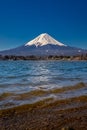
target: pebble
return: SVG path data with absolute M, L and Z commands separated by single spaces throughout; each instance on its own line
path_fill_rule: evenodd
M 72 128 L 68 127 L 64 127 L 60 130 L 75 130 Z

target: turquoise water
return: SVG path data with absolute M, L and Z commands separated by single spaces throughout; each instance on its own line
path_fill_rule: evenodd
M 32 91 L 37 90 L 43 90 L 47 91 L 51 89 L 61 88 L 63 87 L 70 86 L 81 83 L 81 82 L 85 84 L 86 86 L 87 82 L 87 62 L 85 61 L 0 61 L 0 102 L 0 108 L 6 107 L 12 105 L 18 105 L 26 103 L 31 103 L 35 101 L 39 100 L 46 97 L 47 95 L 43 95 L 42 97 L 38 96 L 37 97 L 33 96 L 31 97 L 33 98 L 29 98 L 21 100 L 16 99 L 16 97 L 20 94 L 25 94 Z M 87 89 L 85 88 L 79 89 L 75 91 L 63 93 L 58 95 L 58 93 L 56 96 L 60 98 L 67 98 L 71 96 L 77 96 L 87 94 Z M 49 95 L 51 98 L 51 96 L 55 97 L 54 93 Z

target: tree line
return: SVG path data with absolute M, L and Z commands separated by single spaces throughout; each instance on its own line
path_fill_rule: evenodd
M 55 55 L 43 56 L 33 56 L 35 55 L 27 56 L 20 56 L 8 55 L 2 56 L 4 55 L 0 55 L 0 60 L 87 60 L 87 54 L 84 55 L 83 53 L 82 55 L 72 56 L 61 56 L 63 55 L 59 56 Z

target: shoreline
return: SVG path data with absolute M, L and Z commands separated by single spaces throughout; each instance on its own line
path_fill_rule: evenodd
M 27 104 L 32 104 L 43 101 L 47 103 L 54 102 L 54 101 L 58 101 L 58 100 L 60 101 L 64 99 L 68 100 L 68 99 L 81 96 L 84 95 L 86 95 L 86 92 L 83 92 L 84 88 L 85 90 L 87 86 L 87 83 L 80 82 L 80 83 L 75 84 L 73 85 L 65 86 L 57 88 L 44 89 L 41 88 L 25 92 L 26 93 L 19 93 L 9 92 L 5 92 L 1 94 L 0 95 L 0 99 L 2 103 L 1 105 L 0 103 L 0 110 L 6 109 L 8 108 L 12 108 L 16 106 Z M 13 100 L 12 102 L 8 102 L 11 100 Z
M 13 108 L 9 108 L 4 110 L 0 110 L 0 130 L 36 130 L 60 130 L 63 128 L 70 127 L 68 128 L 73 128 L 73 130 L 86 130 L 87 128 L 87 124 L 86 126 L 87 120 L 87 96 L 79 96 L 81 97 L 76 97 L 64 100 L 61 100 L 47 103 L 46 101 L 40 101 L 36 103 L 32 104 L 29 105 L 29 104 L 24 105 L 15 107 Z
M 83 61 L 81 60 L 86 61 L 87 61 L 87 55 L 79 55 L 73 56 L 75 55 L 71 56 L 62 56 L 64 55 L 59 56 L 55 55 L 43 56 L 36 56 L 32 55 L 28 56 L 22 56 L 8 55 L 3 55 L 5 56 L 1 55 L 0 56 L 0 60 L 4 60 L 2 61 L 7 60 L 14 60 L 12 61 L 19 60 L 38 60 L 36 61 L 40 60 L 38 61 L 43 60 L 59 60 L 57 61 L 61 60 L 60 61 L 66 60 L 64 61 Z

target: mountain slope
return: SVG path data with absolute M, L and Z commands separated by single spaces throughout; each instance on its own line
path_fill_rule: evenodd
M 13 49 L 7 50 L 0 52 L 1 55 L 11 55 L 26 56 L 34 55 L 37 56 L 41 56 L 56 55 L 63 55 L 65 56 L 70 55 L 68 56 L 75 55 L 83 54 L 87 53 L 87 50 L 77 48 L 68 46 L 62 43 L 61 43 L 53 38 L 49 35 L 45 33 L 43 34 L 42 34 L 37 37 L 33 40 L 32 40 L 24 45 Z

